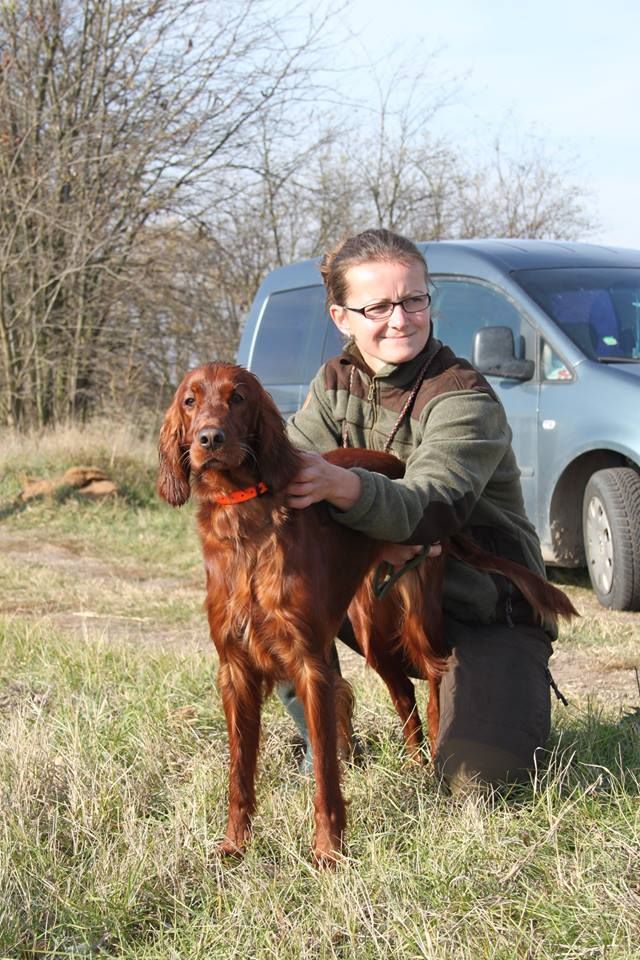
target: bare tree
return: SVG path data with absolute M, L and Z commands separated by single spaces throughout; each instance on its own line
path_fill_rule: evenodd
M 386 83 L 374 76 L 375 105 L 347 102 L 319 87 L 320 51 L 331 12 L 304 19 L 295 7 L 276 16 L 267 0 L 233 0 L 217 5 L 204 0 L 15 0 L 0 5 L 0 422 L 17 425 L 44 424 L 86 416 L 104 404 L 129 406 L 138 395 L 161 397 L 189 364 L 208 357 L 232 358 L 246 311 L 262 277 L 274 266 L 319 253 L 346 234 L 373 225 L 389 226 L 419 239 L 497 235 L 571 237 L 588 229 L 583 193 L 572 181 L 571 172 L 538 144 L 510 155 L 499 145 L 488 160 L 469 162 L 461 144 L 433 133 L 435 115 L 445 106 L 453 86 L 430 82 L 431 62 L 407 75 L 393 69 Z
M 393 72 L 386 84 L 373 73 L 376 107 L 348 104 L 344 112 L 335 114 L 332 128 L 315 132 L 311 148 L 297 130 L 281 156 L 275 148 L 272 131 L 263 139 L 252 169 L 255 178 L 234 197 L 232 214 L 227 207 L 224 227 L 216 232 L 225 238 L 227 275 L 242 273 L 249 286 L 235 282 L 245 300 L 250 300 L 260 278 L 269 268 L 306 256 L 317 255 L 346 234 L 372 226 L 385 226 L 424 240 L 498 236 L 573 238 L 587 234 L 594 224 L 587 212 L 585 192 L 575 180 L 572 166 L 561 153 L 551 153 L 539 137 L 524 137 L 509 151 L 497 140 L 470 154 L 468 145 L 434 133 L 435 120 L 455 93 L 454 83 L 433 87 L 428 77 L 434 71 L 432 54 L 423 67 L 406 75 L 402 70 Z M 247 273 L 248 261 L 256 266 Z
M 341 157 L 339 162 L 344 181 L 357 189 L 349 208 L 357 211 L 358 224 L 385 226 L 425 240 L 494 236 L 567 239 L 586 235 L 595 225 L 587 213 L 585 192 L 576 181 L 573 164 L 559 151 L 552 152 L 538 136 L 522 136 L 508 150 L 498 138 L 471 154 L 468 144 L 445 135 L 434 136 L 435 122 L 455 93 L 454 86 L 432 89 L 428 81 L 433 68 L 433 54 L 423 68 L 406 75 L 399 70 L 384 84 L 376 79 L 377 99 L 376 124 L 351 132 L 347 162 Z
M 559 153 L 551 151 L 538 137 L 528 136 L 508 152 L 497 139 L 493 149 L 493 158 L 477 175 L 481 185 L 474 199 L 474 206 L 487 208 L 483 233 L 496 236 L 556 239 L 576 239 L 585 236 L 595 228 L 594 218 L 587 213 L 585 192 L 575 181 L 574 172 L 568 160 Z M 467 194 L 467 208 L 471 205 Z
M 46 423 L 86 415 L 96 403 L 97 367 L 103 367 L 106 354 L 124 358 L 131 354 L 132 319 L 129 299 L 134 288 L 140 295 L 148 270 L 148 248 L 157 244 L 158 230 L 171 224 L 180 237 L 198 235 L 184 226 L 200 222 L 204 211 L 234 192 L 233 164 L 251 145 L 265 116 L 309 92 L 314 50 L 325 22 L 322 16 L 291 38 L 285 29 L 287 11 L 275 18 L 263 0 L 234 0 L 216 5 L 200 0 L 17 0 L 0 6 L 0 418 L 9 424 Z

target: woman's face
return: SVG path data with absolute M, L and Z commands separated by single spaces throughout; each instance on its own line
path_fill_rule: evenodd
M 384 301 L 398 301 L 413 296 L 424 295 L 427 291 L 424 268 L 417 261 L 406 264 L 399 262 L 373 261 L 350 267 L 346 273 L 347 295 L 346 306 L 332 305 L 330 309 L 331 317 L 338 328 L 344 335 L 352 337 L 369 367 L 377 374 L 386 364 L 398 364 L 413 359 L 424 347 L 429 337 L 431 326 L 429 306 L 416 313 L 408 313 L 401 305 L 395 306 L 390 316 L 383 320 L 372 320 L 346 307 L 362 308 Z

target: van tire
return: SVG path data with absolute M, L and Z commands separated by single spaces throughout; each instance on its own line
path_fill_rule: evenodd
M 593 587 L 600 603 L 607 608 L 621 610 L 640 610 L 640 475 L 632 468 L 622 467 L 601 470 L 594 473 L 587 483 L 583 503 L 583 538 L 588 570 Z

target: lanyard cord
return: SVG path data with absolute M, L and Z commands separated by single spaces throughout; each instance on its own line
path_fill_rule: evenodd
M 390 452 L 392 444 L 404 420 L 411 409 L 416 398 L 418 392 L 424 380 L 431 357 L 425 361 L 417 376 L 413 386 L 388 436 L 384 446 L 384 452 Z M 349 447 L 348 423 L 346 417 L 346 408 L 345 410 L 345 417 L 342 424 L 342 447 Z M 349 378 L 347 402 L 353 390 L 353 384 L 356 371 L 356 366 L 352 364 Z

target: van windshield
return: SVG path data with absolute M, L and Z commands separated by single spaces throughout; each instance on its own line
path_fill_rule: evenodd
M 588 358 L 604 362 L 629 362 L 640 361 L 640 268 L 589 268 L 559 268 L 515 271 L 513 277 L 542 309 L 547 313 Z

